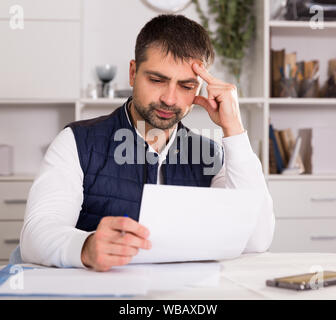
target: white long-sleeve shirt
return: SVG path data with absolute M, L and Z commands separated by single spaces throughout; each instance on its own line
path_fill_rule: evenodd
M 23 261 L 51 266 L 64 267 L 84 267 L 81 258 L 81 250 L 86 239 L 92 232 L 81 231 L 75 227 L 80 213 L 83 200 L 83 173 L 79 160 L 75 139 L 71 129 L 67 128 L 62 130 L 50 145 L 42 162 L 40 170 L 33 184 L 29 194 L 20 241 L 20 248 Z M 249 240 L 244 252 L 262 252 L 267 250 L 272 242 L 274 227 L 273 203 L 265 182 L 260 161 L 252 149 L 246 131 L 239 135 L 228 137 L 222 139 L 224 150 L 224 164 L 221 170 L 212 180 L 211 187 L 224 188 L 247 188 L 264 190 L 266 202 L 260 213 L 257 225 Z M 176 133 L 174 132 L 168 144 L 159 155 L 158 183 L 161 184 L 161 165 L 166 156 L 171 143 Z

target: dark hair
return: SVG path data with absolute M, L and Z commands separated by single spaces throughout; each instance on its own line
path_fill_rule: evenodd
M 202 60 L 206 65 L 212 64 L 214 59 L 214 51 L 207 31 L 199 24 L 189 19 L 182 15 L 159 15 L 148 22 L 141 30 L 137 37 L 135 49 L 135 54 L 136 68 L 138 68 L 142 62 L 147 61 L 146 52 L 149 47 L 159 46 L 167 56 L 169 52 L 176 59 L 187 60 L 191 58 Z

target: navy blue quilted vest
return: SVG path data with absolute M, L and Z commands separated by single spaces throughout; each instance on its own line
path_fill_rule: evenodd
M 148 145 L 136 132 L 127 117 L 127 105 L 131 98 L 124 105 L 108 115 L 88 120 L 74 122 L 68 125 L 74 133 L 80 162 L 84 177 L 83 183 L 84 199 L 76 228 L 87 231 L 92 231 L 96 229 L 102 217 L 107 216 L 122 216 L 126 214 L 138 222 L 143 186 L 146 183 L 156 184 L 158 171 L 157 155 L 148 151 Z M 162 172 L 165 184 L 170 185 L 209 187 L 213 176 L 217 174 L 223 163 L 223 151 L 221 146 L 209 139 L 193 133 L 179 122 L 176 136 L 162 165 Z

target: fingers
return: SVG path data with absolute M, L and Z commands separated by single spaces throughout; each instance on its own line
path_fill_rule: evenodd
M 148 229 L 141 225 L 137 222 L 129 218 L 121 217 L 110 217 L 105 217 L 100 221 L 99 225 L 95 234 L 96 240 L 103 243 L 114 244 L 118 244 L 130 246 L 137 248 L 146 249 L 151 249 L 151 242 L 147 238 L 149 234 Z M 129 232 L 124 230 L 129 230 Z
M 220 85 L 208 85 L 207 89 L 208 93 L 208 98 L 201 96 L 195 96 L 193 103 L 202 106 L 209 112 L 216 110 L 218 107 L 218 103 L 224 101 L 226 96 L 227 97 L 232 96 L 233 98 L 238 100 L 236 88 L 234 85 L 228 84 L 224 84 Z
M 217 109 L 217 105 L 216 101 L 212 99 L 208 99 L 202 96 L 195 96 L 193 103 L 199 105 L 203 107 L 209 112 L 213 111 Z
M 105 230 L 99 229 L 101 230 L 96 231 L 95 236 L 97 240 L 103 243 L 109 244 L 118 244 L 130 246 L 137 248 L 144 249 L 150 249 L 151 247 L 151 241 L 137 236 L 131 233 L 127 232 L 123 234 L 121 231 L 105 229 Z
M 193 103 L 199 105 L 203 107 L 207 110 L 209 114 L 219 109 L 218 108 L 219 104 L 231 98 L 238 99 L 237 94 L 237 90 L 235 86 L 229 83 L 222 82 L 214 77 L 208 72 L 204 66 L 197 63 L 193 63 L 192 67 L 195 73 L 208 83 L 207 90 L 208 94 L 207 98 L 200 96 L 195 96 Z
M 136 221 L 130 218 L 126 217 L 114 217 L 108 216 L 110 217 L 104 217 L 101 222 L 102 225 L 106 226 L 111 230 L 116 230 L 133 233 L 133 234 L 137 236 L 145 239 L 148 238 L 149 234 L 150 234 L 148 229 L 144 226 L 140 224 Z
M 221 83 L 220 82 L 220 81 L 211 75 L 203 65 L 200 66 L 198 63 L 193 63 L 192 66 L 194 72 L 209 84 Z
M 131 233 L 126 233 L 125 235 L 121 236 L 114 240 L 114 243 L 133 247 L 143 249 L 150 249 L 151 247 L 151 241 L 141 238 L 140 238 L 136 236 Z
M 103 248 L 105 254 L 123 256 L 134 256 L 139 253 L 139 248 L 132 247 L 132 246 L 117 244 L 113 243 L 115 244 L 109 244 L 104 246 L 104 250 Z
M 121 266 L 129 263 L 134 255 L 138 254 L 139 249 L 151 249 L 151 242 L 147 238 L 149 235 L 149 230 L 145 227 L 139 224 L 138 222 L 127 217 L 115 217 L 109 216 L 101 219 L 96 231 L 94 234 L 89 236 L 83 245 L 81 256 L 82 261 L 85 266 L 91 267 L 98 271 L 107 271 L 113 266 Z
M 208 85 L 207 89 L 208 93 L 208 98 L 211 99 L 215 99 L 218 103 L 222 102 L 226 99 L 231 99 L 238 100 L 237 90 L 235 86 L 230 84 L 224 84 L 222 85 Z
M 207 69 L 202 65 L 196 64 L 198 63 L 193 63 L 192 65 L 193 71 L 208 83 L 208 89 L 215 88 L 217 88 L 223 90 L 237 90 L 235 85 L 228 83 L 226 83 L 218 79 L 211 75 Z

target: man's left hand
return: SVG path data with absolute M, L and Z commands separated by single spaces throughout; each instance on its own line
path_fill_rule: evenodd
M 208 98 L 201 96 L 195 96 L 193 103 L 201 106 L 205 108 L 213 122 L 222 128 L 225 137 L 240 134 L 244 132 L 244 128 L 242 123 L 241 118 L 238 100 L 237 88 L 233 85 L 222 81 L 214 77 L 206 70 L 204 66 L 196 63 L 193 63 L 192 67 L 194 72 L 204 80 L 207 84 Z

